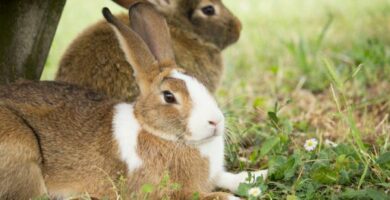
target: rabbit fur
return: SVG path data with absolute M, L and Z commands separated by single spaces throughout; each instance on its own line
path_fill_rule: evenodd
M 200 199 L 217 199 L 226 200 L 238 198 L 227 192 L 212 192 L 217 187 L 224 188 L 232 192 L 236 192 L 240 183 L 246 181 L 249 172 L 233 174 L 224 170 L 224 116 L 211 94 L 203 84 L 177 66 L 170 41 L 168 28 L 164 19 L 151 5 L 144 3 L 136 3 L 129 8 L 129 17 L 136 22 L 131 28 L 113 16 L 107 8 L 103 9 L 103 14 L 116 33 L 126 58 L 136 73 L 136 82 L 140 89 L 140 94 L 134 103 L 126 103 L 107 97 L 103 94 L 71 84 L 58 82 L 32 82 L 26 81 L 0 87 L 0 187 L 0 199 L 28 199 L 46 195 L 52 198 L 68 199 L 86 193 L 92 197 L 114 199 L 120 197 L 124 199 L 144 199 L 141 195 L 142 186 L 146 184 L 158 185 L 167 172 L 171 181 L 182 186 L 181 190 L 157 190 L 148 195 L 149 199 L 159 199 L 166 197 L 173 199 L 191 199 L 196 192 Z M 127 190 L 119 195 L 114 183 L 124 177 Z M 267 171 L 257 171 L 252 174 L 265 178 Z

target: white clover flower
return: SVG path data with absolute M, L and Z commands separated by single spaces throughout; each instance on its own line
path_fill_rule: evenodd
M 313 138 L 306 140 L 304 146 L 304 147 L 307 151 L 311 151 L 315 150 L 318 144 L 318 143 L 317 139 Z
M 325 145 L 332 147 L 337 147 L 338 145 L 338 144 L 328 139 L 325 140 Z
M 249 196 L 254 197 L 259 197 L 262 193 L 261 189 L 258 187 L 254 187 L 248 190 L 248 192 Z

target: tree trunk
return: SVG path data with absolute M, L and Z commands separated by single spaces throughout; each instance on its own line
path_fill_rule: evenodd
M 39 80 L 59 21 L 66 0 L 0 0 L 0 84 L 4 84 L 12 82 L 20 78 L 34 80 Z

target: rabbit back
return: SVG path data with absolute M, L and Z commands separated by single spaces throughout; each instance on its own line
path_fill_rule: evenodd
M 104 195 L 115 196 L 115 192 L 111 190 L 112 184 L 107 180 L 117 178 L 122 174 L 126 173 L 126 165 L 120 158 L 118 154 L 118 147 L 112 133 L 113 106 L 115 103 L 109 100 L 104 96 L 82 88 L 68 84 L 52 82 L 33 82 L 28 81 L 0 87 L 0 111 L 6 109 L 11 113 L 6 113 L 8 118 L 11 114 L 22 122 L 18 125 L 13 125 L 19 129 L 26 129 L 29 134 L 29 144 L 23 143 L 22 131 L 0 131 L 0 137 L 4 137 L 10 133 L 17 133 L 14 144 L 20 144 L 24 148 L 30 149 L 35 146 L 35 150 L 31 150 L 35 156 L 31 163 L 35 163 L 42 172 L 43 180 L 45 184 L 45 190 L 55 197 L 60 198 L 74 194 L 78 194 L 88 191 L 98 196 Z M 2 139 L 1 144 L 10 143 Z M 7 154 L 12 153 L 8 149 Z
M 91 27 L 73 41 L 61 60 L 59 69 L 56 76 L 56 80 L 75 84 L 96 90 L 104 93 L 113 98 L 124 101 L 134 101 L 139 94 L 139 89 L 136 85 L 132 67 L 126 61 L 122 50 L 121 50 L 116 37 L 112 29 L 107 23 L 102 21 Z M 211 44 L 206 44 L 198 40 L 195 36 L 191 38 L 191 34 L 180 29 L 170 27 L 172 43 L 178 66 L 187 71 L 189 75 L 193 76 L 203 83 L 211 92 L 215 91 L 220 81 L 223 71 L 223 64 L 220 50 Z M 118 19 L 128 24 L 130 23 L 126 14 L 118 15 Z
M 133 74 L 133 70 L 129 63 L 126 60 L 116 38 L 115 34 L 110 26 L 105 21 L 101 21 L 88 29 L 73 41 L 61 60 L 56 77 L 56 81 L 62 81 L 93 89 L 97 91 L 102 92 L 113 98 L 123 100 L 134 100 L 136 96 L 139 92 Z M 125 15 L 121 15 L 119 19 L 129 24 L 129 21 Z

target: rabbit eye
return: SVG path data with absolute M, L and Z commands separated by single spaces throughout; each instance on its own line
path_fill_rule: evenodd
M 216 15 L 215 14 L 215 8 L 213 6 L 209 5 L 210 6 L 206 6 L 201 9 L 204 14 L 208 16 Z
M 163 91 L 163 93 L 164 99 L 166 103 L 173 104 L 177 103 L 175 96 L 169 91 Z

